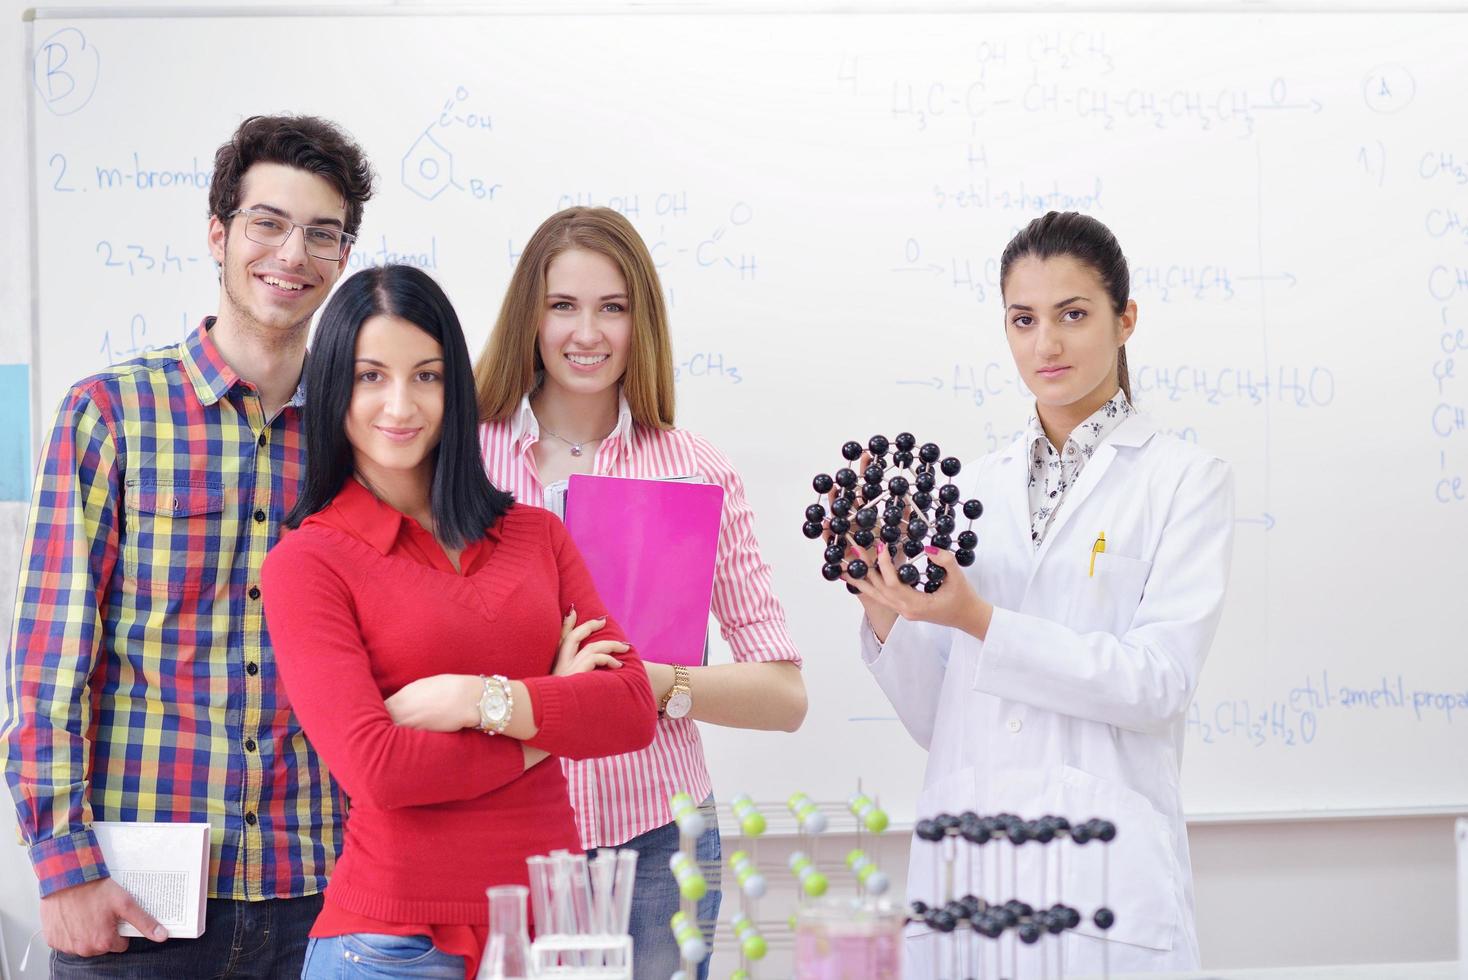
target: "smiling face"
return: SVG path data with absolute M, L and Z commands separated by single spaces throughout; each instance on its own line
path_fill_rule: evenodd
M 1091 266 L 1065 255 L 1042 259 L 1031 256 L 1016 260 L 1004 282 L 1006 334 L 1015 363 L 1042 413 L 1059 411 L 1080 421 L 1102 406 L 1117 390 L 1117 352 L 1134 330 L 1137 308 L 1133 300 L 1117 315 L 1100 276 Z
M 222 290 L 220 316 L 239 326 L 273 334 L 292 334 L 305 329 L 347 264 L 346 253 L 337 262 L 308 255 L 302 229 L 294 229 L 285 242 L 277 246 L 262 245 L 245 237 L 246 214 L 227 219 L 210 218 L 209 243 L 212 256 L 220 266 Z M 257 163 L 246 172 L 241 183 L 240 208 L 276 213 L 295 223 L 342 227 L 347 213 L 342 195 L 325 178 L 293 167 L 272 163 Z
M 633 327 L 626 282 L 616 264 L 602 253 L 572 248 L 556 256 L 547 267 L 545 304 L 537 336 L 538 349 L 545 368 L 544 385 L 577 396 L 598 395 L 614 387 L 626 371 Z
M 357 335 L 352 395 L 346 418 L 346 434 L 352 447 L 357 471 L 369 485 L 386 488 L 411 473 L 432 478 L 433 454 L 441 438 L 445 400 L 443 374 L 445 363 L 440 343 L 415 324 L 395 316 L 377 314 L 364 322 Z

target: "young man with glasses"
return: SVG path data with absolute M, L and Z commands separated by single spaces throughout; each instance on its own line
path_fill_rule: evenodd
M 5 773 L 40 886 L 42 923 L 54 977 L 298 977 L 308 933 L 341 840 L 343 802 L 284 700 L 262 612 L 259 568 L 297 494 L 304 464 L 300 384 L 310 320 L 342 272 L 373 183 L 362 149 L 331 123 L 313 117 L 252 117 L 217 151 L 210 193 L 209 246 L 220 272 L 219 311 L 179 343 L 85 378 L 67 392 L 44 448 L 23 552 L 14 629 L 6 663 L 7 711 L 0 733 Z M 96 820 L 211 823 L 210 889 L 205 934 L 197 940 L 171 940 L 110 876 L 91 824 Z M 132 922 L 148 939 L 118 937 L 118 921 Z

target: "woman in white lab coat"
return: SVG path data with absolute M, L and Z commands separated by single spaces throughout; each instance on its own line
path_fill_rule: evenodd
M 1118 828 L 1103 883 L 1099 843 L 1079 850 L 1069 842 L 1064 862 L 1040 858 L 1042 844 L 1020 848 L 1019 895 L 992 894 L 990 873 L 976 893 L 991 900 L 1064 901 L 1086 916 L 1080 928 L 1062 938 L 1066 973 L 1197 969 L 1198 955 L 1189 854 L 1179 788 L 1185 716 L 1219 620 L 1229 572 L 1233 521 L 1232 476 L 1226 462 L 1160 431 L 1131 405 L 1124 347 L 1138 320 L 1125 259 L 1111 231 L 1090 216 L 1050 212 L 1024 228 L 1005 249 L 1000 270 L 1007 339 L 1021 377 L 1036 399 L 1027 431 L 1019 440 L 964 467 L 958 479 L 963 499 L 981 499 L 976 563 L 964 571 L 946 551 L 930 557 L 950 573 L 934 595 L 902 585 L 884 548 L 861 555 L 874 570 L 854 583 L 866 613 L 862 629 L 862 656 L 913 738 L 930 750 L 918 817 L 944 812 L 1110 819 Z M 933 845 L 914 839 L 908 894 L 930 902 L 941 898 Z M 943 941 L 909 934 L 906 976 L 947 976 Z M 1102 904 L 1115 911 L 1115 924 L 1103 934 L 1090 916 Z M 957 895 L 969 888 L 961 861 Z M 1005 844 L 987 847 L 991 861 Z

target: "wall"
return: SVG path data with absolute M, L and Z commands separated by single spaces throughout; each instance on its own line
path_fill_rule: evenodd
M 1453 956 L 1454 869 L 1451 820 L 1445 817 L 1278 823 L 1208 824 L 1194 828 L 1193 841 L 1199 920 L 1205 964 L 1212 967 L 1448 959 Z M 0 197 L 0 247 L 10 259 L 0 267 L 0 384 L 22 372 L 3 373 L 3 365 L 26 365 L 30 358 L 30 287 L 24 91 L 29 79 L 20 3 L 10 0 L 0 4 L 0 78 L 9 95 L 0 100 L 0 172 L 13 192 Z M 39 920 L 33 878 L 21 847 L 0 847 L 0 923 L 11 958 L 12 978 L 22 949 Z M 8 637 L 24 505 L 0 500 L 0 633 Z M 905 863 L 906 838 L 896 837 L 878 847 L 878 861 L 900 881 Z M 0 805 L 0 840 L 14 840 L 13 811 Z M 194 1 L 189 8 L 226 7 L 228 3 Z M 35 961 L 25 977 L 40 977 L 46 971 Z M 844 847 L 833 844 L 829 854 L 844 853 Z M 346 5 L 315 0 L 315 6 Z M 89 6 L 62 2 L 49 6 Z

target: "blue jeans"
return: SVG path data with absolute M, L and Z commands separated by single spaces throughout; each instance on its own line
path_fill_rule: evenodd
M 680 897 L 677 884 L 669 867 L 670 857 L 678 850 L 679 836 L 676 824 L 672 823 L 646 832 L 620 846 L 638 851 L 637 871 L 629 931 L 633 940 L 634 980 L 666 980 L 680 969 L 680 951 L 671 931 L 670 920 L 679 907 Z M 707 872 L 708 892 L 698 904 L 698 918 L 705 923 L 705 937 L 712 950 L 713 924 L 717 919 L 721 902 L 720 877 L 721 843 L 713 801 L 711 797 L 700 806 L 708 827 L 695 845 L 699 862 L 710 862 L 711 871 Z M 707 980 L 710 961 L 706 958 L 697 969 L 697 980 Z
M 207 901 L 204 934 L 196 939 L 173 939 L 160 943 L 133 937 L 126 952 L 84 957 L 52 951 L 50 962 L 52 980 L 153 980 L 157 978 L 196 978 L 200 980 L 295 980 L 299 977 L 310 929 L 322 907 L 322 896 L 252 901 L 217 899 Z
M 426 935 L 402 936 L 365 933 L 357 933 L 327 938 L 310 939 L 300 980 L 393 980 L 400 977 L 418 978 L 422 980 L 463 980 L 465 968 L 464 957 L 445 953 L 435 948 Z

